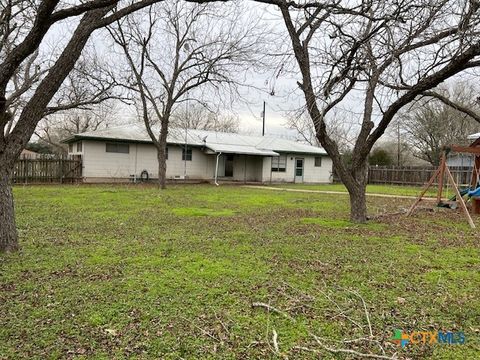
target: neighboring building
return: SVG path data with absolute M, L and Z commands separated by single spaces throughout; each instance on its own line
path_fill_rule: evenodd
M 38 153 L 30 150 L 24 149 L 21 153 L 19 158 L 22 159 L 36 159 L 41 157 L 41 154 Z
M 211 181 L 269 182 L 326 183 L 331 181 L 332 161 L 323 149 L 297 142 L 269 136 L 254 136 L 199 130 L 171 129 L 168 136 L 167 157 L 167 179 L 181 179 Z M 77 134 L 63 141 L 68 144 L 69 155 L 73 157 L 81 157 L 83 161 L 83 177 L 85 182 L 117 182 L 134 181 L 147 173 L 149 178 L 158 178 L 158 170 L 157 151 L 145 130 L 137 126 L 124 126 Z
M 447 160 L 447 165 L 450 167 L 474 167 L 474 156 L 470 154 L 460 153 L 453 153 L 448 155 Z M 472 146 L 480 146 L 480 133 L 476 133 L 468 136 L 468 140 L 473 141 Z
M 473 162 L 474 158 L 472 155 L 468 154 L 460 153 L 461 154 L 455 153 L 453 153 L 448 155 L 447 160 L 447 165 L 450 167 L 473 167 Z

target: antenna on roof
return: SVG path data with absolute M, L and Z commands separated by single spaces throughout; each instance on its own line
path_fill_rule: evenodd
M 264 100 L 263 104 L 263 108 L 262 117 L 263 121 L 262 130 L 262 136 L 265 136 L 265 117 L 266 107 L 266 103 Z

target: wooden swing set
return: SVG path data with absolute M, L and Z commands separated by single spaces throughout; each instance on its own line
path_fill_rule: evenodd
M 474 156 L 474 165 L 470 185 L 470 189 L 473 190 L 480 186 L 480 138 L 468 147 L 454 145 L 444 148 L 440 165 L 422 191 L 407 213 L 409 217 L 422 200 L 425 194 L 428 190 L 435 182 L 437 179 L 438 187 L 436 202 L 437 200 L 437 206 L 455 208 L 459 203 L 465 215 L 471 228 L 475 228 L 475 225 L 469 212 L 460 190 L 447 164 L 447 157 L 451 151 L 460 154 L 469 154 Z M 444 184 L 444 180 L 445 176 L 454 190 L 456 195 L 454 200 L 443 201 L 442 197 Z M 472 197 L 472 205 L 474 213 L 480 213 L 480 197 Z

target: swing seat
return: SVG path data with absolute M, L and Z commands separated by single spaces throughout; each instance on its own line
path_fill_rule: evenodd
M 460 194 L 462 197 L 466 195 L 470 192 L 470 188 L 465 188 L 463 189 L 459 189 Z M 448 200 L 452 201 L 456 201 L 457 199 L 457 195 L 454 195 Z
M 458 205 L 456 201 L 451 201 L 443 202 L 445 201 L 440 201 L 437 205 L 437 207 L 450 209 L 454 210 L 457 209 Z

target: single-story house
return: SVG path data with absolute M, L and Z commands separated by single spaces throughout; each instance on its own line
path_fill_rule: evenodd
M 331 181 L 332 171 L 332 162 L 324 149 L 298 142 L 270 136 L 255 136 L 199 130 L 170 129 L 167 141 L 167 179 L 173 180 L 232 181 L 271 183 L 282 182 L 313 183 L 326 183 Z M 68 144 L 68 152 L 71 157 L 81 158 L 83 168 L 82 175 L 85 182 L 117 182 L 136 181 L 141 178 L 158 179 L 157 150 L 143 127 L 136 125 L 129 125 L 82 133 L 71 136 L 62 142 Z

